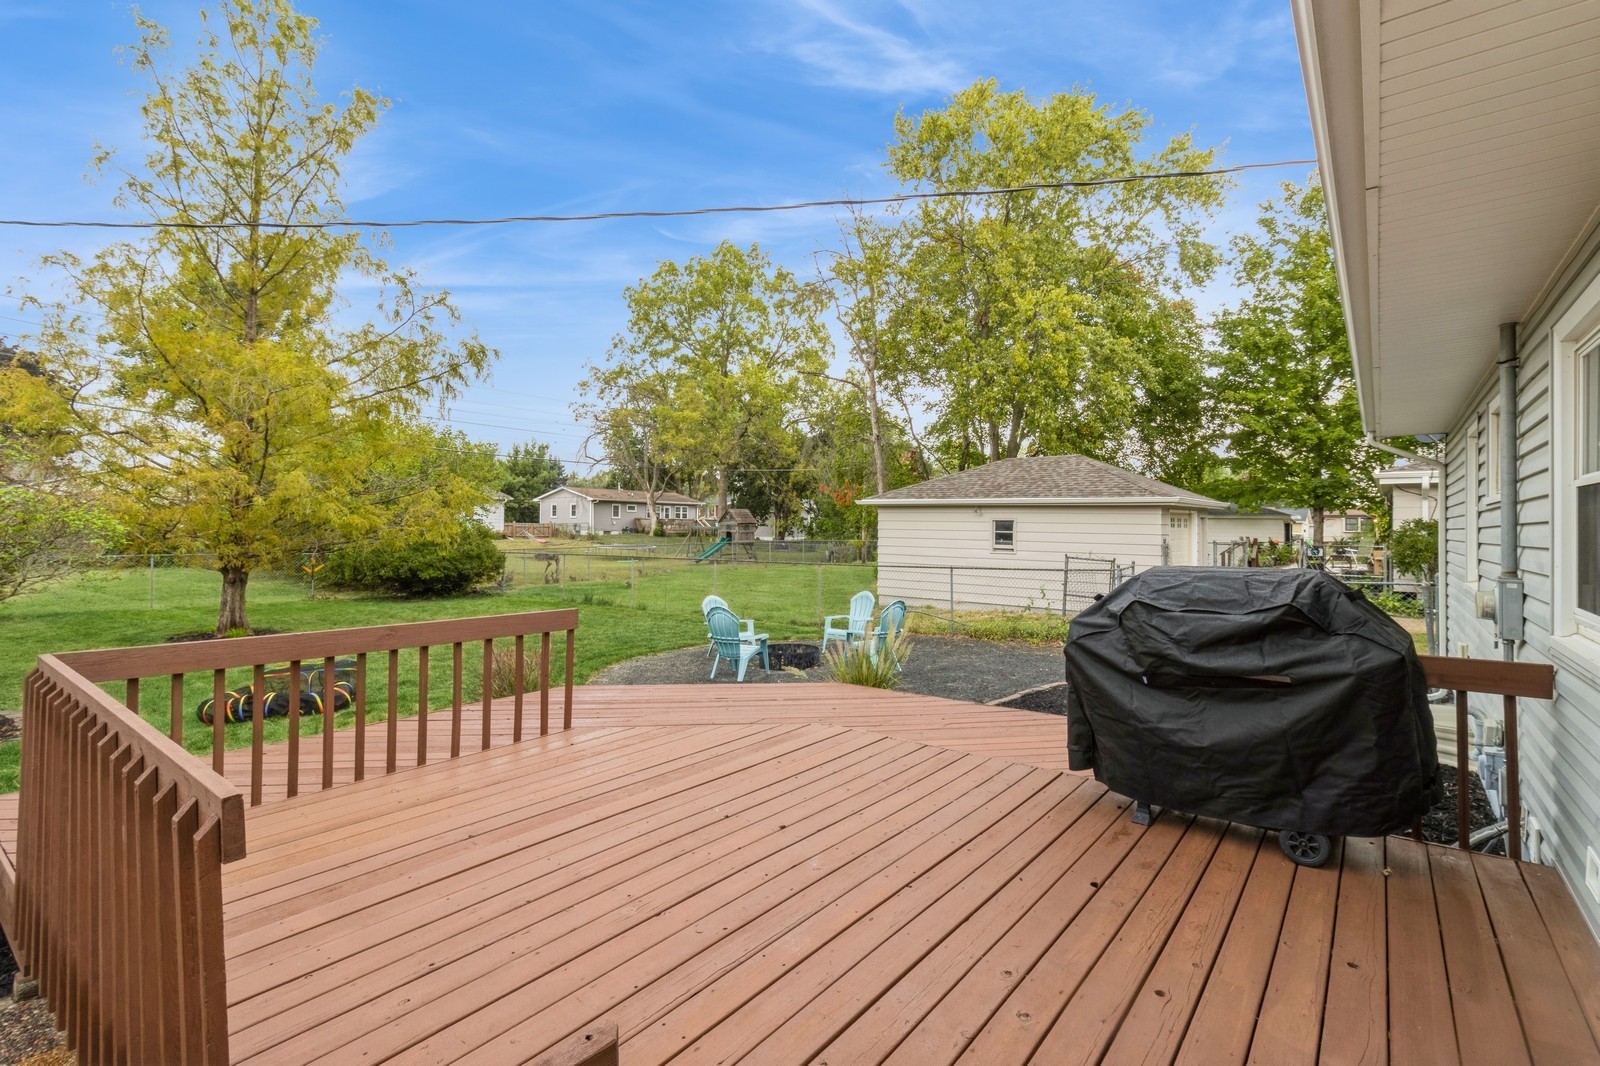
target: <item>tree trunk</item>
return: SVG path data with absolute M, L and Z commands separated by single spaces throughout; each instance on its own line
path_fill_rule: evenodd
M 246 605 L 246 590 L 250 573 L 241 567 L 226 567 L 222 569 L 223 587 L 215 636 L 221 638 L 237 630 L 250 631 Z
M 1312 542 L 1314 546 L 1320 547 L 1324 545 L 1324 521 L 1325 513 L 1322 507 L 1313 507 L 1310 512 L 1312 527 Z
M 716 473 L 716 491 L 717 505 L 715 519 L 719 519 L 727 511 L 729 502 L 729 479 L 725 469 L 719 469 Z

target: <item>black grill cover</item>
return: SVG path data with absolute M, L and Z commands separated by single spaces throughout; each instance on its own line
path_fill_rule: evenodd
M 1071 768 L 1093 770 L 1097 780 L 1133 800 L 1263 827 L 1333 835 L 1379 835 L 1407 827 L 1440 799 L 1436 746 L 1423 671 L 1410 636 L 1357 592 L 1321 571 L 1162 566 L 1128 580 L 1073 620 L 1065 646 Z

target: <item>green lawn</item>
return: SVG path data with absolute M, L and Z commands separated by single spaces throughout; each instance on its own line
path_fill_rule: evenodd
M 596 560 L 585 572 L 573 562 L 563 585 L 515 582 L 509 590 L 417 601 L 319 592 L 312 601 L 302 580 L 268 576 L 252 578 L 249 593 L 250 620 L 258 628 L 282 631 L 314 630 L 576 606 L 580 609 L 574 676 L 580 683 L 607 665 L 637 656 L 695 645 L 705 639 L 699 601 L 714 590 L 775 639 L 818 638 L 822 614 L 843 612 L 853 592 L 877 586 L 875 566 L 790 566 L 639 564 L 630 569 L 627 560 Z M 0 604 L 0 710 L 20 707 L 22 681 L 40 653 L 159 643 L 171 636 L 209 630 L 214 624 L 220 580 L 214 572 L 158 568 L 152 597 L 149 572 L 93 572 Z M 192 716 L 196 704 L 210 695 L 210 678 L 192 675 L 184 697 L 186 746 L 196 752 L 209 751 L 209 731 Z M 451 684 L 448 652 L 434 652 L 429 704 L 448 704 Z M 0 792 L 15 791 L 20 756 L 18 743 L 0 744 Z M 418 703 L 411 655 L 402 660 L 400 704 L 413 710 Z M 142 715 L 165 732 L 169 726 L 166 700 L 146 700 Z M 479 668 L 468 651 L 464 692 L 478 692 Z M 229 727 L 230 746 L 247 746 L 250 729 L 242 724 Z M 287 723 L 277 718 L 266 723 L 268 738 L 281 739 Z M 370 691 L 382 691 L 381 666 L 369 678 Z M 317 733 L 320 721 L 302 720 L 302 733 Z M 239 671 L 229 684 L 247 685 L 248 671 Z M 354 721 L 352 713 L 338 715 L 340 729 Z M 559 677 L 560 637 L 554 655 Z

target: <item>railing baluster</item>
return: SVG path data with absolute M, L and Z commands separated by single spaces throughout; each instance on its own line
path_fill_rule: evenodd
M 462 730 L 462 677 L 463 663 L 461 642 L 455 642 L 452 646 L 452 716 L 450 758 L 457 758 L 460 753 Z
M 524 664 L 525 646 L 525 636 L 519 633 L 515 638 L 514 647 L 513 689 L 513 741 L 518 742 L 522 741 L 525 674 Z
M 491 714 L 493 670 L 494 661 L 493 654 L 493 638 L 488 638 L 483 641 L 483 665 L 481 689 L 482 703 L 481 750 L 488 750 L 491 745 Z
M 258 806 L 263 802 L 264 750 L 264 726 L 266 693 L 265 674 L 265 664 L 255 664 L 252 671 L 251 722 L 251 791 L 250 802 L 252 806 Z
M 364 780 L 365 773 L 366 707 L 366 672 L 367 652 L 359 652 L 356 657 L 353 699 L 355 714 L 355 757 L 354 780 L 358 782 Z
M 549 698 L 552 634 L 547 631 L 541 634 L 540 685 L 540 737 L 549 735 Z
M 418 702 L 417 765 L 425 765 L 428 759 L 428 712 L 430 699 L 429 692 L 429 647 L 423 646 L 418 648 L 418 683 L 419 689 Z
M 566 632 L 563 719 L 563 729 L 569 731 L 572 727 L 572 710 L 575 663 L 575 629 L 568 628 Z
M 212 770 L 219 775 L 224 773 L 224 755 L 226 744 L 226 735 L 225 731 L 228 720 L 226 701 L 227 691 L 225 670 L 218 669 L 213 671 L 212 719 Z
M 1468 774 L 1468 764 L 1471 745 L 1471 736 L 1468 723 L 1468 691 L 1458 689 L 1455 694 L 1457 791 L 1456 807 L 1458 838 L 1457 847 L 1466 850 L 1470 848 L 1470 786 Z
M 133 714 L 137 715 L 139 711 L 140 679 L 135 677 L 126 679 L 125 699 L 124 703 Z
M 170 675 L 169 700 L 170 711 L 169 730 L 169 735 L 173 741 L 181 746 L 183 742 L 183 715 L 182 711 L 184 680 L 184 676 L 181 672 Z
M 386 699 L 386 774 L 393 774 L 397 767 L 398 733 L 398 695 L 399 649 L 391 649 L 388 654 L 387 694 Z
M 174 897 L 168 903 L 176 909 L 177 946 L 179 957 L 187 962 L 178 978 L 181 1010 L 181 1061 L 185 1063 L 203 1061 L 197 1030 L 205 1012 L 193 980 L 187 979 L 197 966 L 201 953 L 198 917 L 199 904 L 192 841 L 199 827 L 198 804 L 191 798 L 183 803 L 170 823 L 172 844 Z
M 322 758 L 322 787 L 325 791 L 333 786 L 334 760 L 335 708 L 336 701 L 335 680 L 335 661 L 333 657 L 324 657 L 322 676 L 323 674 L 321 701 L 322 709 L 322 734 L 321 738 Z
M 289 664 L 288 743 L 286 777 L 286 785 L 287 797 L 292 798 L 298 795 L 298 782 L 300 737 L 301 661 L 295 658 Z

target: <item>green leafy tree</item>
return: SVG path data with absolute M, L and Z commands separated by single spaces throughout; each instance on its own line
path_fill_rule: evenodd
M 562 484 L 566 476 L 564 465 L 551 454 L 549 445 L 542 442 L 513 445 L 503 464 L 504 476 L 499 489 L 512 498 L 506 507 L 506 515 L 510 521 L 522 523 L 538 522 L 540 518 L 537 498 Z
M 579 389 L 590 398 L 576 407 L 577 418 L 591 428 L 584 448 L 609 465 L 609 469 L 583 481 L 609 480 L 614 472 L 620 472 L 632 490 L 645 492 L 648 532 L 654 534 L 660 525 L 656 499 L 672 485 L 676 471 L 669 461 L 664 442 L 669 424 L 674 417 L 672 375 L 645 362 L 618 358 L 605 367 L 591 366 Z
M 1401 523 L 1391 531 L 1388 537 L 1388 549 L 1396 572 L 1411 575 L 1426 583 L 1431 583 L 1436 578 L 1438 559 L 1438 524 L 1435 520 L 1412 519 Z
M 1214 325 L 1220 346 L 1216 379 L 1216 402 L 1226 433 L 1229 476 L 1213 485 L 1213 492 L 1247 506 L 1283 504 L 1310 508 L 1314 542 L 1321 545 L 1324 514 L 1355 508 L 1376 495 L 1370 453 L 1366 447 L 1320 184 L 1314 180 L 1303 187 L 1285 182 L 1280 199 L 1263 204 L 1257 232 L 1233 240 L 1235 282 L 1246 295 L 1239 307 L 1219 314 Z
M 744 250 L 724 240 L 709 256 L 692 258 L 685 263 L 663 262 L 652 276 L 625 291 L 629 326 L 614 341 L 605 367 L 592 367 L 583 388 L 598 401 L 583 408 L 585 417 L 608 444 L 607 455 L 624 450 L 614 446 L 618 439 L 650 456 L 639 468 L 670 467 L 714 480 L 718 512 L 728 505 L 731 473 L 784 434 L 807 386 L 802 379 L 824 370 L 830 341 L 819 316 L 827 296 L 820 286 L 800 283 L 788 270 L 774 266 L 756 245 Z M 610 424 L 623 419 L 620 435 Z
M 1074 451 L 1110 460 L 1159 452 L 1168 441 L 1133 441 L 1133 426 L 1168 393 L 1154 362 L 1195 350 L 1178 342 L 1197 332 L 1180 290 L 1208 280 L 1220 258 L 1201 233 L 1207 216 L 1223 202 L 1224 178 L 1108 184 L 1093 190 L 1035 189 L 998 196 L 941 198 L 923 201 L 907 221 L 904 302 L 897 331 L 906 352 L 896 384 L 918 386 L 935 416 L 931 428 L 943 465 L 954 469 L 1034 451 Z M 915 117 L 899 114 L 888 154 L 888 170 L 915 192 L 1114 179 L 1151 171 L 1192 171 L 1210 166 L 1216 157 L 1182 133 L 1152 152 L 1143 149 L 1151 118 L 1137 109 L 1115 110 L 1083 92 L 1066 92 L 1035 101 L 983 80 L 956 94 L 947 106 Z M 1182 443 L 1188 430 L 1179 424 L 1173 439 Z
M 147 149 L 142 165 L 124 173 L 118 204 L 164 226 L 138 242 L 114 244 L 85 262 L 67 253 L 49 259 L 71 278 L 67 303 L 50 308 L 37 342 L 44 364 L 68 396 L 95 475 L 135 544 L 211 554 L 224 580 L 216 632 L 248 629 L 246 591 L 250 573 L 313 545 L 400 531 L 449 541 L 461 516 L 485 499 L 486 482 L 472 483 L 442 469 L 397 512 L 392 488 L 371 472 L 412 439 L 406 428 L 430 401 L 445 400 L 487 369 L 495 354 L 460 326 L 447 294 L 422 292 L 413 273 L 389 268 L 355 231 L 313 228 L 343 216 L 341 166 L 358 141 L 374 127 L 388 102 L 355 88 L 342 106 L 318 100 L 311 77 L 318 50 L 313 21 L 282 0 L 229 0 L 208 17 L 195 62 L 185 70 L 169 69 L 167 31 L 140 15 L 131 63 L 151 84 L 142 108 Z M 364 324 L 349 328 L 339 292 L 352 277 L 378 293 Z M 97 309 L 103 325 L 72 313 L 82 307 Z

